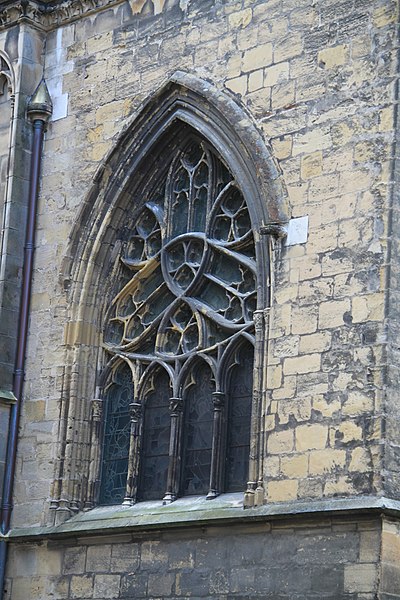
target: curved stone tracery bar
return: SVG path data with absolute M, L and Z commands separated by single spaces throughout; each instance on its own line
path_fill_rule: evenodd
M 165 367 L 170 364 L 176 380 L 185 363 L 196 355 L 213 357 L 218 372 L 221 368 L 225 349 L 235 338 L 239 344 L 242 332 L 253 335 L 253 312 L 256 305 L 256 258 L 251 223 L 245 200 L 232 176 L 215 151 L 205 141 L 191 133 L 189 138 L 175 150 L 166 179 L 159 181 L 156 188 L 142 190 L 145 202 L 123 247 L 120 267 L 132 277 L 115 296 L 105 329 L 105 351 L 112 356 L 125 356 L 140 371 L 156 359 Z M 209 399 L 210 411 L 214 412 L 212 455 L 208 498 L 216 497 L 224 488 L 223 455 L 226 449 L 225 428 L 227 406 L 218 401 L 223 392 L 215 391 L 213 402 Z M 182 411 L 172 409 L 170 428 L 170 451 L 167 484 L 163 502 L 172 501 L 183 490 L 180 481 Z M 126 503 L 134 501 L 137 490 L 132 482 L 140 476 L 133 468 L 140 469 L 140 437 L 136 423 L 129 450 Z M 144 404 L 145 393 L 138 401 Z M 108 471 L 107 482 L 112 477 Z

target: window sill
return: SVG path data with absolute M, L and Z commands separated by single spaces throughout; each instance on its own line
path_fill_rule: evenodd
M 106 536 L 131 539 L 135 535 L 141 535 L 157 530 L 177 529 L 220 525 L 224 525 L 292 518 L 343 515 L 387 515 L 400 518 L 400 501 L 388 498 L 371 496 L 323 499 L 308 501 L 297 501 L 269 504 L 244 510 L 242 493 L 222 494 L 214 500 L 206 500 L 205 496 L 180 498 L 173 503 L 163 506 L 161 501 L 142 502 L 130 507 L 121 505 L 100 507 L 78 514 L 61 524 L 53 527 L 31 527 L 11 530 L 7 536 L 0 535 L 0 539 L 6 539 L 18 541 L 36 541 L 40 539 L 48 539 L 59 540 L 72 538 L 82 543 L 101 534 L 103 542 Z

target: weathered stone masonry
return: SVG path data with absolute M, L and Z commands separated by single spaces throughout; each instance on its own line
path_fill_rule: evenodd
M 21 268 L 30 135 L 24 107 L 44 72 L 54 105 L 53 119 L 47 129 L 43 165 L 27 368 L 18 457 L 7 589 L 7 598 L 89 598 L 258 597 L 384 599 L 400 597 L 398 515 L 399 486 L 398 287 L 398 166 L 397 155 L 398 5 L 392 0 L 303 0 L 156 1 L 134 0 L 129 2 L 0 4 L 0 57 L 15 73 L 14 116 L 10 138 L 3 105 L 11 115 L 11 96 L 0 94 L 0 194 L 6 189 L 5 208 L 0 288 L 2 413 L 5 428 L 15 349 L 15 324 Z M 278 241 L 273 248 L 273 302 L 265 318 L 267 346 L 261 441 L 264 507 L 247 510 L 240 516 L 263 513 L 255 524 L 192 526 L 183 534 L 175 529 L 132 533 L 133 527 L 88 542 L 55 531 L 46 529 L 82 507 L 90 456 L 90 404 L 96 396 L 97 361 L 103 323 L 99 294 L 103 281 L 83 277 L 117 256 L 113 224 L 125 216 L 113 214 L 96 255 L 96 195 L 101 197 L 126 146 L 122 132 L 136 131 L 144 108 L 180 71 L 197 79 L 223 99 L 234 103 L 257 131 L 269 153 L 288 219 L 308 217 L 307 243 L 290 245 Z M 311 521 L 302 517 L 270 524 L 273 507 L 290 513 L 309 512 L 322 500 L 321 510 Z M 341 517 L 330 516 L 344 499 L 349 502 Z M 214 554 L 223 553 L 218 566 L 203 563 Z M 363 518 L 359 511 L 370 503 L 376 512 Z M 275 187 L 264 202 L 276 203 Z M 3 165 L 11 157 L 8 179 Z

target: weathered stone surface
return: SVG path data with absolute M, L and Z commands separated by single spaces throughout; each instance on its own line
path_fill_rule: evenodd
M 240 130 L 246 117 L 259 136 L 242 154 L 269 149 L 271 194 L 264 194 L 268 206 L 287 196 L 287 218 L 308 217 L 307 242 L 290 247 L 276 243 L 272 255 L 273 289 L 260 368 L 264 388 L 255 424 L 266 428 L 255 441 L 266 503 L 295 502 L 371 494 L 400 499 L 399 406 L 400 271 L 398 234 L 400 224 L 396 119 L 397 77 L 396 37 L 397 7 L 393 0 L 302 2 L 291 0 L 172 1 L 154 0 L 71 2 L 47 3 L 52 10 L 34 10 L 28 1 L 24 26 L 14 24 L 22 16 L 12 1 L 0 9 L 0 56 L 10 62 L 16 78 L 14 145 L 9 159 L 10 92 L 0 89 L 0 208 L 4 209 L 6 182 L 11 203 L 3 210 L 0 284 L 1 336 L 0 389 L 12 386 L 30 155 L 31 132 L 25 117 L 26 102 L 44 71 L 53 96 L 55 113 L 47 129 L 41 182 L 24 397 L 16 473 L 13 521 L 15 527 L 50 524 L 81 508 L 101 452 L 91 444 L 91 402 L 95 396 L 104 307 L 98 295 L 100 264 L 109 278 L 119 253 L 118 234 L 141 199 L 123 192 L 130 162 L 134 160 L 141 139 L 126 141 L 150 97 L 155 107 L 159 91 L 177 70 L 198 78 L 211 106 L 223 97 L 225 118 L 232 130 Z M 398 579 L 396 554 L 398 531 L 374 531 L 363 538 L 356 525 L 342 537 L 329 531 L 303 537 L 298 530 L 228 536 L 225 529 L 218 540 L 204 532 L 178 544 L 163 537 L 76 547 L 67 540 L 61 564 L 55 548 L 11 544 L 10 600 L 47 597 L 88 599 L 113 598 L 266 598 L 367 600 L 376 596 L 379 576 L 383 594 L 394 595 Z M 0 412 L 0 482 L 4 462 L 7 409 Z M 113 181 L 113 192 L 103 201 L 108 181 Z M 377 567 L 381 542 L 383 566 L 378 574 Z M 60 511 L 50 511 L 48 499 L 52 498 Z M 94 223 L 105 233 L 96 239 Z M 185 89 L 182 77 L 173 89 Z M 218 148 L 222 156 L 236 148 Z M 230 113 L 228 99 L 239 111 Z

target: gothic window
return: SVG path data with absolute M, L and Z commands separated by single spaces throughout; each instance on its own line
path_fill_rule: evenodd
M 254 237 L 245 198 L 233 176 L 212 146 L 192 131 L 166 155 L 156 160 L 137 210 L 132 209 L 132 219 L 121 233 L 121 247 L 119 283 L 107 314 L 104 336 L 104 349 L 110 360 L 108 382 L 104 388 L 104 428 L 100 504 L 159 499 L 170 502 L 179 496 L 204 494 L 211 498 L 224 491 L 244 490 L 247 482 L 250 441 L 254 331 L 253 313 L 256 307 L 256 266 Z

